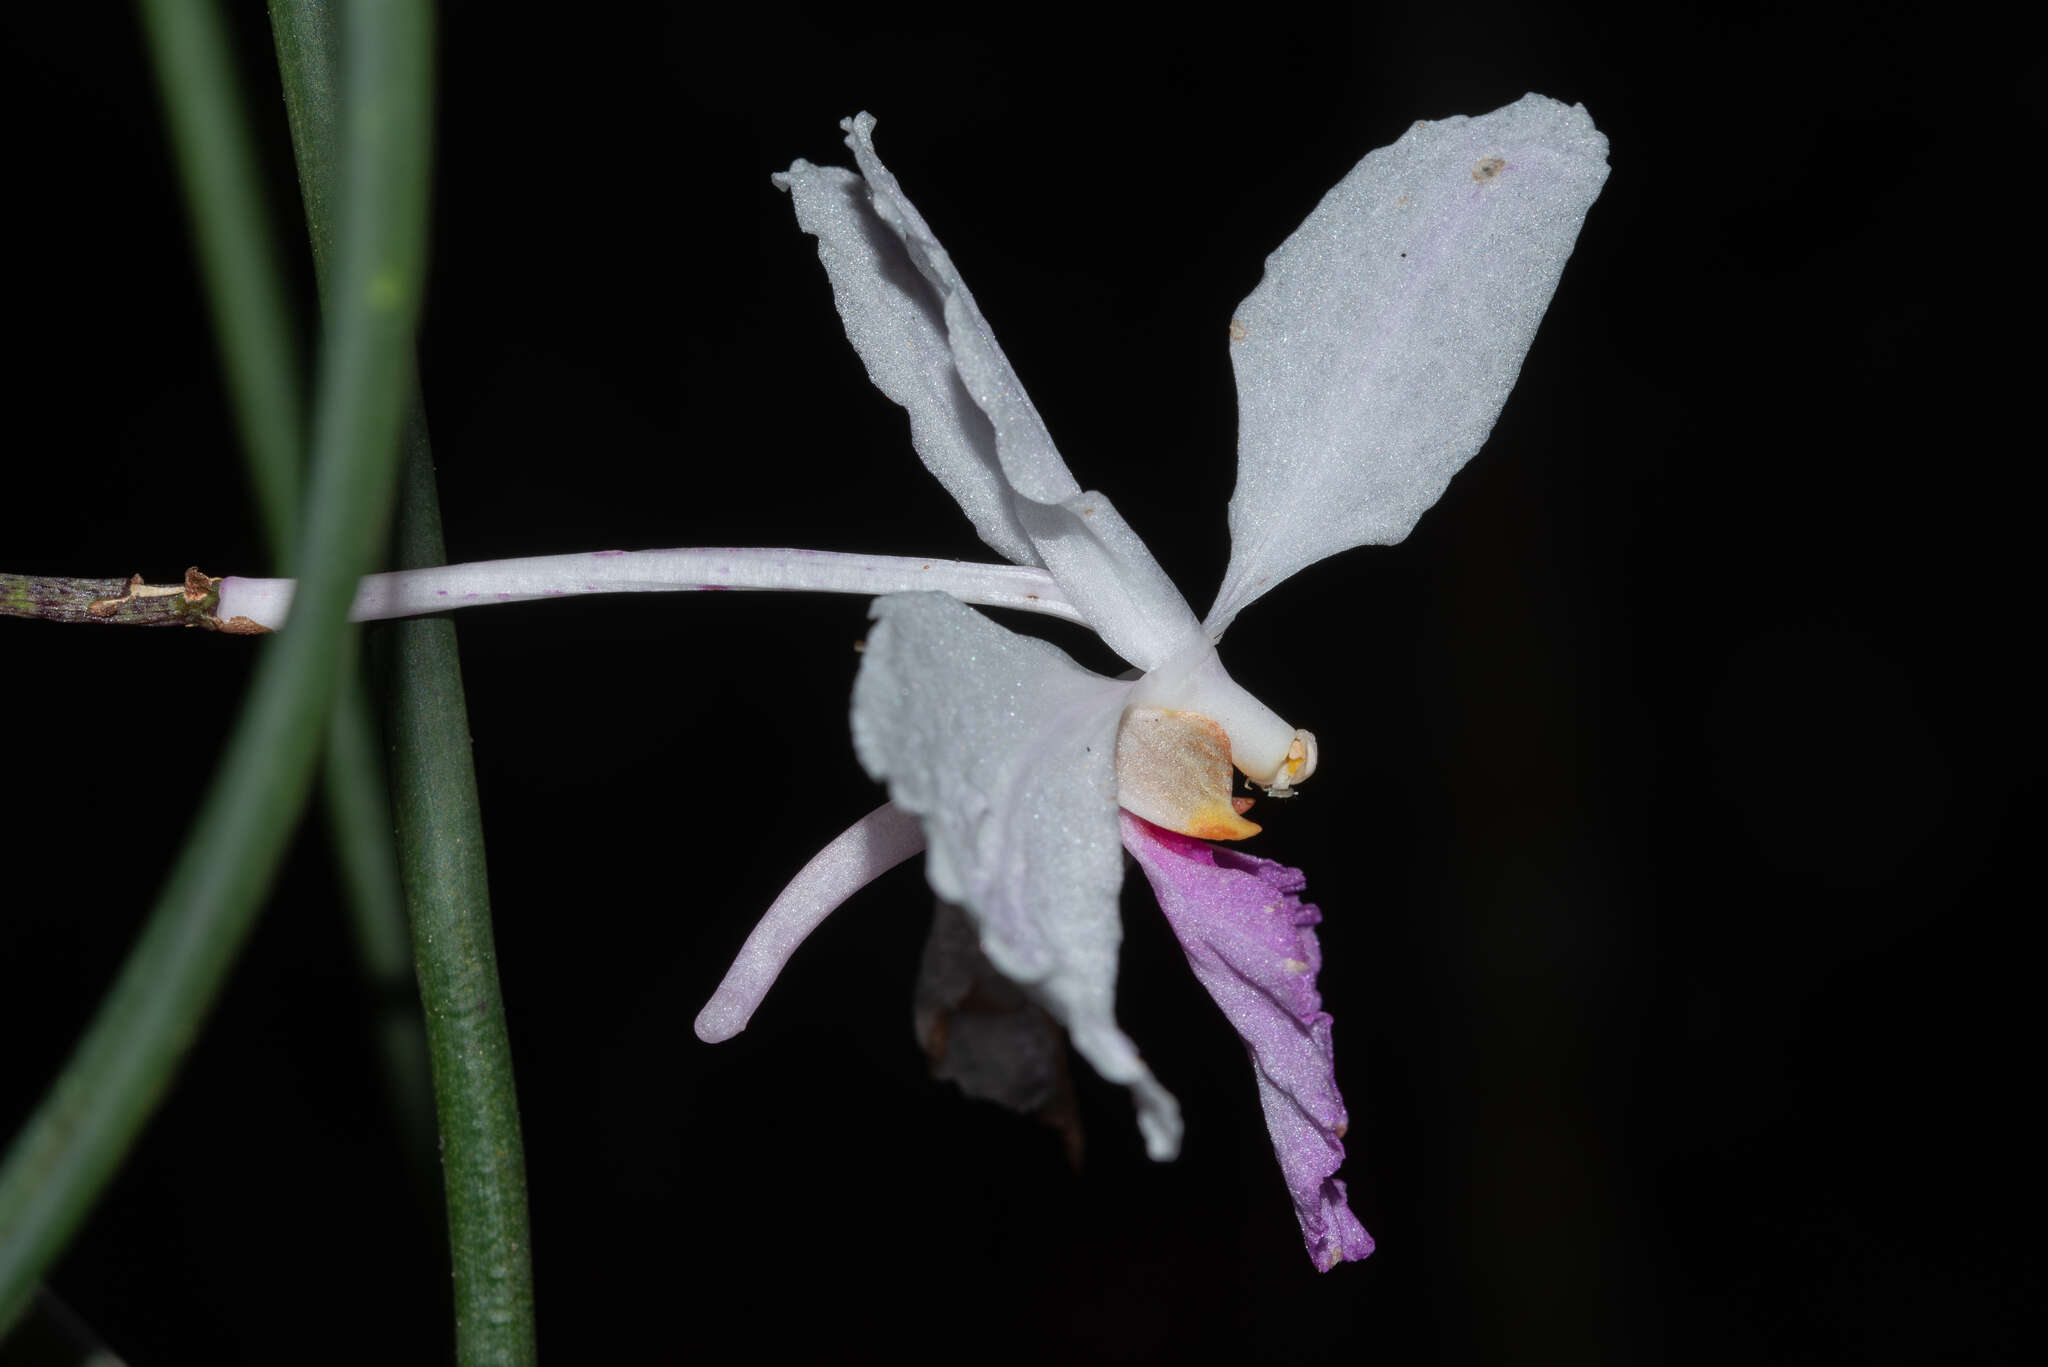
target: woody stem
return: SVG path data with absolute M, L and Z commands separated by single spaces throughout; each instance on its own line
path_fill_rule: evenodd
M 219 583 L 193 568 L 180 585 L 148 585 L 139 574 L 127 579 L 87 578 L 0 573 L 0 615 L 57 621 L 114 625 L 214 627 Z

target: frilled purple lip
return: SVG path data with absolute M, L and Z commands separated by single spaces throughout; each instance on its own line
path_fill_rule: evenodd
M 1296 869 L 1161 829 L 1126 812 L 1122 816 L 1123 843 L 1141 866 L 1196 975 L 1248 1045 L 1267 1125 L 1311 1258 L 1320 1271 L 1370 1255 L 1375 1243 L 1348 1207 L 1345 1184 L 1334 1176 L 1343 1161 L 1348 1116 L 1334 1081 L 1330 1015 L 1322 1010 L 1315 982 L 1321 955 L 1313 927 L 1322 920 L 1318 908 L 1299 899 L 1307 879 Z

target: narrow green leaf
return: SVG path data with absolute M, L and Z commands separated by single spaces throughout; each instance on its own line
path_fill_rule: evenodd
M 285 301 L 286 291 L 271 245 L 238 75 L 221 15 L 212 1 L 143 0 L 141 5 L 233 402 L 272 558 L 282 568 L 292 563 L 304 437 L 299 395 L 303 382 Z M 406 925 L 372 709 L 359 672 L 343 669 L 320 768 L 324 808 L 375 1023 L 381 1067 L 408 1158 L 425 1168 L 432 1153 L 432 1104 L 425 1041 L 412 980 Z M 315 255 L 323 284 L 333 236 L 327 203 L 332 176 L 335 55 L 327 44 L 318 51 L 318 67 L 297 74 L 325 91 L 319 176 L 307 178 L 307 213 L 319 226 Z M 330 32 L 332 15 L 322 5 L 320 18 Z
M 394 826 L 378 744 L 376 713 L 357 670 L 347 670 L 328 730 L 322 789 L 360 967 L 371 1000 L 382 1074 L 404 1153 L 423 1192 L 433 1195 L 436 1146 L 434 1106 L 426 1040 L 415 987 L 403 893 L 391 837 Z M 334 231 L 333 203 L 338 121 L 339 20 L 329 0 L 298 0 L 270 5 L 270 16 L 317 283 L 324 304 L 328 293 Z
M 412 926 L 413 948 L 434 1068 L 456 1300 L 457 1362 L 464 1364 L 525 1364 L 535 1357 L 530 1235 L 522 1140 L 508 1037 L 497 975 L 480 814 L 454 624 L 443 618 L 394 622 L 392 685 L 387 708 L 400 862 Z M 444 562 L 435 480 L 423 417 L 415 405 L 408 435 L 395 537 L 398 562 L 405 569 Z
M 335 179 L 338 120 L 337 73 L 340 61 L 339 23 L 331 0 L 269 0 L 269 15 L 280 72 L 318 287 L 326 293 L 334 230 L 333 184 Z
M 40 1278 L 77 1228 L 167 1087 L 244 939 L 307 795 L 313 762 L 336 682 L 348 603 L 381 540 L 391 493 L 424 260 L 431 66 L 431 7 L 419 0 L 357 0 L 346 12 L 341 187 L 330 306 L 323 328 L 314 406 L 313 463 L 301 559 L 305 569 L 291 627 L 267 647 L 220 771 L 148 924 L 71 1059 L 0 1165 L 0 1332 L 21 1313 Z
M 273 254 L 238 75 L 222 17 L 213 1 L 142 0 L 141 7 L 234 407 L 272 560 L 287 571 L 292 559 L 305 436 L 299 395 L 303 383 L 280 270 Z M 320 769 L 324 808 L 376 1030 L 381 1069 L 408 1159 L 425 1171 L 432 1160 L 432 1099 L 391 832 L 392 824 L 369 699 L 357 670 L 343 670 Z M 322 47 L 318 69 L 298 73 L 327 91 L 320 177 L 309 179 L 307 212 L 319 225 L 317 261 L 323 279 L 333 231 L 325 215 L 332 170 L 333 53 Z M 146 599 L 109 620 L 163 604 Z
M 454 625 L 435 620 L 402 622 L 392 627 L 393 679 L 387 710 L 400 862 L 433 1070 L 452 1255 L 458 1363 L 530 1364 L 535 1354 L 530 1240 L 523 1149 L 509 1045 L 496 968 L 481 819 Z M 334 19 L 326 0 L 269 0 L 317 269 L 328 253 L 331 217 L 331 131 L 334 126 Z M 445 559 L 430 442 L 416 386 L 408 418 L 395 547 L 401 569 L 442 564 Z
M 394 823 L 379 746 L 378 722 L 360 670 L 349 660 L 329 721 L 320 779 L 331 841 L 341 875 L 356 956 L 369 1002 L 380 1073 L 415 1196 L 430 1229 L 438 1227 L 440 1202 L 435 1107 L 426 1035 L 414 973 L 404 897 L 393 840 Z
M 214 317 L 217 342 L 271 553 L 283 572 L 293 572 L 289 557 L 300 498 L 305 431 L 301 395 L 303 374 L 281 271 L 275 256 L 249 132 L 249 123 L 221 9 L 214 0 L 140 0 L 139 11 L 149 44 L 205 286 Z

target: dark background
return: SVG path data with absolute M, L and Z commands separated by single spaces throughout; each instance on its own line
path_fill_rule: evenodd
M 2023 572 L 2038 308 L 2006 206 L 2036 191 L 2042 66 L 2027 38 L 1866 6 L 1787 21 L 1761 5 L 1640 21 L 1474 7 L 1144 20 L 999 11 L 927 25 L 856 10 L 768 8 L 723 28 L 658 5 L 535 11 L 456 3 L 443 13 L 435 235 L 422 364 L 452 558 L 679 545 L 779 545 L 988 558 L 844 343 L 814 251 L 767 177 L 796 157 L 843 163 L 836 120 L 871 108 L 882 153 L 954 255 L 1082 483 L 1109 492 L 1199 608 L 1223 571 L 1235 417 L 1223 326 L 1270 252 L 1356 159 L 1418 118 L 1489 111 L 1531 89 L 1586 104 L 1610 138 L 1613 169 L 1494 437 L 1407 542 L 1322 563 L 1245 615 L 1225 647 L 1235 677 L 1323 740 L 1323 770 L 1255 846 L 1309 871 L 1351 1128 L 1350 1192 L 1380 1251 L 1319 1278 L 1304 1259 L 1238 1042 L 1196 985 L 1140 886 L 1129 894 L 1119 1017 L 1187 1111 L 1183 1158 L 1148 1164 L 1121 1094 L 1081 1072 L 1087 1163 L 1070 1171 L 1053 1134 L 927 1081 L 908 1019 L 928 900 L 914 865 L 855 899 L 806 945 L 745 1035 L 705 1047 L 689 1026 L 758 912 L 813 850 L 878 800 L 845 735 L 860 601 L 705 594 L 512 606 L 460 619 L 507 1005 L 527 1132 L 542 1343 L 554 1360 L 675 1359 L 735 1332 L 759 1355 L 919 1358 L 1901 1362 L 2005 1360 L 2036 1297 L 2032 899 L 2013 889 L 2038 725 L 2020 650 L 2039 629 Z M 444 1360 L 449 1335 L 437 1214 L 414 1203 L 320 826 L 310 824 L 183 1078 L 51 1282 L 130 1362 Z M 147 68 L 127 12 L 95 6 L 2 19 L 11 270 L 0 569 L 89 575 L 264 571 Z M 0 622 L 1 820 L 12 853 L 0 911 L 0 1129 L 25 1118 L 116 969 L 184 832 L 261 642 Z M 303 232 L 260 5 L 239 31 L 287 241 Z M 1051 629 L 1085 664 L 1110 665 L 1099 644 Z

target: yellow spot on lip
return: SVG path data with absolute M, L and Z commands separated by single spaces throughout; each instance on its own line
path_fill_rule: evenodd
M 1179 828 L 1180 833 L 1211 840 L 1240 840 L 1259 833 L 1262 827 L 1243 818 L 1234 801 L 1231 808 L 1220 808 L 1214 804 L 1205 804 L 1188 815 L 1185 825 Z M 1249 799 L 1239 799 L 1237 801 L 1249 806 Z

